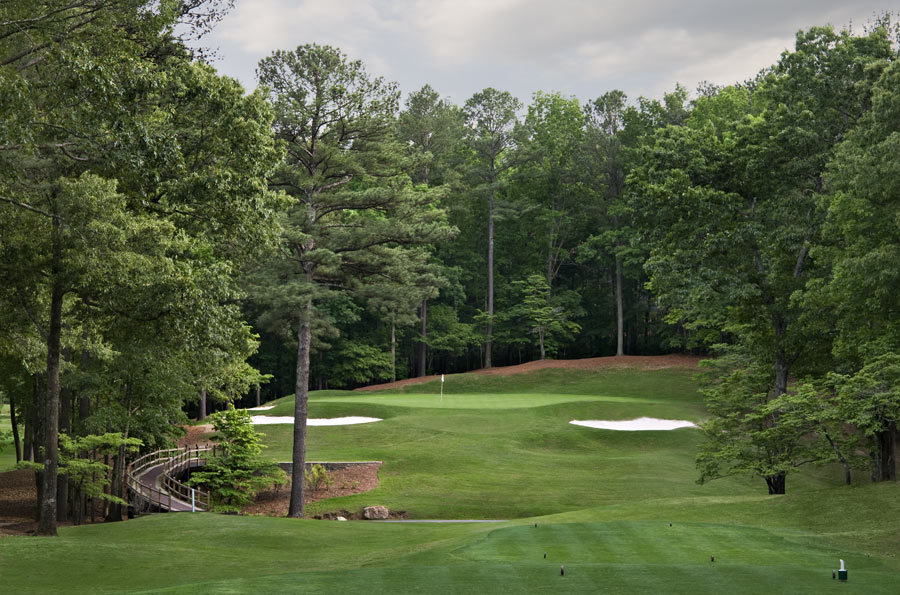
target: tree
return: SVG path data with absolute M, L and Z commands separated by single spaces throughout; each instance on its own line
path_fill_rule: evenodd
M 626 95 L 622 91 L 614 90 L 599 97 L 585 107 L 587 118 L 587 153 L 597 156 L 594 162 L 600 171 L 587 183 L 596 187 L 596 198 L 608 215 L 615 207 L 615 203 L 621 200 L 624 190 L 626 170 L 620 136 L 625 124 Z M 625 243 L 619 232 L 618 215 L 612 215 L 608 223 L 612 223 L 611 233 L 591 235 L 585 245 L 598 244 L 602 252 L 608 251 L 610 246 L 614 246 L 616 309 L 616 356 L 624 355 L 624 326 L 622 252 L 622 247 Z
M 742 474 L 764 478 L 770 495 L 785 494 L 787 475 L 801 465 L 818 460 L 820 456 L 810 443 L 801 437 L 812 429 L 810 421 L 798 415 L 787 415 L 791 410 L 783 401 L 771 398 L 771 375 L 767 368 L 740 354 L 729 354 L 707 363 L 712 366 L 707 385 L 702 391 L 712 417 L 700 425 L 704 438 L 697 456 L 697 465 L 700 472 L 698 483 L 734 474 Z
M 815 288 L 812 307 L 834 310 L 837 334 L 834 346 L 834 355 L 849 364 L 844 372 L 857 370 L 879 355 L 900 351 L 896 312 L 900 293 L 900 273 L 895 255 L 900 247 L 900 235 L 894 222 L 896 210 L 894 201 L 900 188 L 900 165 L 895 157 L 900 146 L 897 130 L 900 123 L 900 62 L 893 62 L 868 66 L 869 76 L 877 78 L 872 93 L 872 107 L 860 118 L 857 126 L 846 133 L 846 139 L 838 148 L 827 172 L 827 181 L 834 191 L 827 199 L 827 216 L 821 244 L 814 249 L 813 256 L 828 263 L 830 274 Z
M 900 63 L 895 60 L 867 65 L 867 74 L 875 81 L 872 92 L 871 106 L 837 149 L 828 169 L 827 179 L 834 191 L 828 198 L 822 243 L 811 254 L 829 264 L 829 275 L 812 283 L 807 301 L 810 309 L 826 309 L 834 313 L 835 331 L 832 353 L 843 364 L 836 370 L 842 374 L 829 376 L 829 383 L 836 383 L 836 410 L 863 433 L 870 458 L 872 477 L 876 480 L 894 479 L 896 473 L 893 452 L 896 439 L 896 397 L 893 393 L 896 355 L 900 350 L 898 341 L 897 296 L 900 289 L 900 276 L 895 257 L 900 245 L 900 237 L 895 226 L 898 166 L 896 156 L 900 143 L 896 130 L 900 120 Z M 883 29 L 874 33 L 886 34 Z
M 554 345 L 554 339 L 566 338 L 580 331 L 580 325 L 568 319 L 578 312 L 577 305 L 565 304 L 564 295 L 551 298 L 549 285 L 546 279 L 540 275 L 531 275 L 524 281 L 517 281 L 512 283 L 521 290 L 521 302 L 509 312 L 510 317 L 520 317 L 527 321 L 531 332 L 537 337 L 540 351 L 540 360 L 545 359 L 547 351 L 547 344 Z
M 458 177 L 454 161 L 464 133 L 462 112 L 448 100 L 440 98 L 439 94 L 428 84 L 418 91 L 410 93 L 405 104 L 405 108 L 398 116 L 396 126 L 397 141 L 406 145 L 410 158 L 406 169 L 414 182 L 432 186 L 439 184 L 447 185 L 456 181 Z M 420 338 L 416 345 L 417 353 L 417 376 L 426 375 L 428 298 L 423 298 L 419 307 L 419 316 L 421 324 Z
M 546 270 L 545 279 L 551 292 L 560 268 L 566 263 L 572 238 L 579 230 L 575 216 L 586 208 L 581 171 L 581 150 L 583 146 L 584 118 L 577 99 L 539 92 L 534 94 L 525 121 L 525 129 L 530 136 L 524 146 L 528 156 L 516 174 L 521 179 L 520 194 L 525 195 L 537 207 L 536 220 L 545 227 Z
M 492 350 L 494 303 L 494 214 L 496 194 L 499 187 L 502 174 L 512 166 L 513 162 L 507 153 L 515 146 L 514 130 L 517 123 L 516 111 L 521 108 L 521 103 L 508 92 L 487 88 L 468 99 L 463 109 L 467 126 L 467 141 L 475 156 L 476 163 L 475 170 L 481 183 L 479 190 L 487 195 L 488 211 L 487 297 L 485 355 L 485 368 L 492 368 Z
M 398 142 L 406 145 L 410 160 L 407 170 L 413 182 L 432 186 L 447 183 L 456 176 L 453 159 L 464 134 L 463 121 L 463 113 L 447 99 L 443 99 L 431 86 L 426 84 L 419 90 L 409 94 L 405 103 L 405 109 L 399 113 L 396 124 L 396 137 Z
M 576 261 L 589 266 L 602 288 L 612 287 L 611 297 L 601 301 L 597 310 L 608 311 L 610 302 L 615 312 L 615 327 L 613 343 L 617 356 L 637 349 L 642 322 L 645 348 L 650 346 L 651 333 L 658 347 L 669 348 L 666 328 L 657 322 L 661 311 L 645 288 L 647 279 L 643 267 L 649 255 L 647 248 L 639 238 L 641 231 L 629 203 L 627 177 L 641 162 L 641 151 L 653 142 L 654 131 L 670 125 L 681 125 L 687 116 L 685 111 L 686 91 L 677 85 L 675 90 L 665 94 L 662 101 L 639 97 L 635 105 L 627 105 L 625 93 L 618 90 L 607 92 L 584 106 L 585 124 L 584 144 L 580 149 L 585 156 L 582 176 L 584 188 L 589 197 L 586 210 L 589 214 L 590 228 L 585 231 L 577 248 Z
M 361 62 L 348 60 L 342 52 L 329 46 L 304 45 L 291 52 L 279 51 L 259 62 L 258 78 L 267 88 L 276 113 L 275 134 L 286 146 L 287 157 L 270 182 L 272 187 L 284 190 L 292 200 L 283 220 L 282 257 L 270 263 L 255 279 L 267 308 L 284 324 L 285 316 L 297 322 L 297 341 L 293 475 L 289 516 L 298 517 L 303 515 L 303 479 L 312 328 L 316 314 L 316 303 L 338 291 L 355 290 L 374 277 L 390 277 L 408 255 L 405 246 L 439 241 L 450 233 L 430 191 L 416 191 L 399 169 L 397 148 L 391 136 L 399 94 L 395 84 L 370 78 Z
M 767 399 L 776 399 L 787 392 L 790 374 L 811 373 L 828 365 L 829 343 L 821 325 L 807 324 L 802 299 L 808 283 L 823 274 L 822 263 L 810 258 L 810 250 L 821 238 L 825 165 L 855 120 L 868 109 L 872 67 L 889 58 L 892 50 L 883 32 L 860 38 L 828 28 L 815 28 L 797 35 L 796 51 L 785 54 L 757 88 L 737 87 L 723 89 L 714 97 L 699 99 L 684 126 L 666 128 L 657 133 L 654 146 L 645 153 L 646 163 L 635 171 L 632 207 L 643 214 L 644 237 L 653 248 L 647 266 L 651 286 L 670 311 L 670 320 L 715 328 L 733 343 L 733 348 L 755 361 L 753 370 L 771 369 Z M 758 467 L 773 474 L 764 476 L 768 485 L 782 489 L 792 446 L 779 442 L 766 465 Z M 767 418 L 766 435 L 789 436 L 781 433 L 782 419 L 766 400 L 752 400 L 756 414 Z M 758 385 L 751 394 L 764 394 Z
M 900 419 L 900 354 L 888 353 L 874 358 L 853 375 L 844 376 L 836 375 L 831 378 L 836 386 L 837 406 L 847 423 L 852 423 L 867 438 L 871 460 L 871 474 L 873 481 L 896 480 L 896 467 L 895 454 L 897 430 Z
M 424 375 L 425 364 L 422 360 L 427 335 L 425 331 L 425 316 L 428 300 L 437 296 L 439 288 L 444 282 L 437 264 L 429 262 L 430 254 L 426 249 L 408 250 L 405 262 L 398 262 L 393 271 L 392 279 L 378 280 L 362 289 L 359 293 L 373 309 L 389 321 L 390 325 L 391 373 L 390 378 L 394 382 L 397 378 L 396 350 L 397 342 L 397 326 L 408 326 L 416 322 L 416 306 L 421 304 L 420 309 L 423 328 L 419 343 L 423 347 L 419 351 L 419 376 Z
M 212 439 L 222 444 L 223 454 L 210 457 L 203 469 L 192 473 L 188 485 L 204 487 L 210 491 L 214 511 L 237 511 L 254 500 L 257 492 L 262 488 L 287 482 L 285 473 L 277 464 L 261 460 L 259 456 L 264 446 L 260 443 L 264 435 L 254 431 L 249 412 L 244 409 L 235 409 L 230 403 L 227 409 L 211 415 L 210 419 L 217 434 Z
M 12 290 L 12 307 L 32 322 L 45 347 L 46 398 L 31 409 L 44 411 L 39 533 L 49 535 L 56 533 L 58 441 L 63 360 L 77 328 L 105 350 L 104 325 L 181 315 L 182 332 L 198 340 L 211 329 L 193 335 L 213 319 L 222 324 L 235 324 L 235 309 L 226 307 L 199 283 L 202 276 L 217 278 L 216 289 L 233 288 L 233 275 L 250 251 L 234 240 L 239 232 L 250 245 L 266 237 L 272 198 L 262 182 L 276 156 L 269 126 L 270 116 L 260 94 L 246 96 L 236 82 L 220 78 L 208 67 L 191 63 L 189 53 L 171 31 L 179 23 L 203 29 L 221 15 L 217 2 L 160 2 L 148 7 L 144 1 L 98 1 L 90 2 L 3 3 L 0 38 L 0 72 L 3 113 L 0 194 L 3 226 L 17 230 L 0 238 L 0 248 L 6 256 L 0 275 Z M 201 307 L 188 311 L 177 306 L 189 304 Z

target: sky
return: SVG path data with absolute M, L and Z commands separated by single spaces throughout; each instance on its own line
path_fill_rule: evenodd
M 796 31 L 828 23 L 839 29 L 849 25 L 858 33 L 874 16 L 892 8 L 883 2 L 844 0 L 761 0 L 736 2 L 728 0 L 627 0 L 235 0 L 234 8 L 200 44 L 216 51 L 215 67 L 222 73 L 239 79 L 248 90 L 256 87 L 255 70 L 258 61 L 276 50 L 294 50 L 298 45 L 313 43 L 336 46 L 353 59 L 362 60 L 369 74 L 398 82 L 405 95 L 428 84 L 458 105 L 486 86 L 509 91 L 527 104 L 535 91 L 556 92 L 587 102 L 613 89 L 623 89 L 632 100 L 640 96 L 659 98 L 679 83 L 692 92 L 700 81 L 726 85 L 751 78 L 761 69 L 775 63 L 783 51 L 792 48 Z

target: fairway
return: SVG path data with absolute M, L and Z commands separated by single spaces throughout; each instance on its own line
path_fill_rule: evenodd
M 812 467 L 788 478 L 788 496 L 768 497 L 762 480 L 736 477 L 697 486 L 694 458 L 699 437 L 697 429 L 623 432 L 572 426 L 570 419 L 629 419 L 642 416 L 701 421 L 705 413 L 690 370 L 540 371 L 501 379 L 475 375 L 448 378 L 442 402 L 433 382 L 394 392 L 325 391 L 310 394 L 310 417 L 373 416 L 385 421 L 370 424 L 309 428 L 309 460 L 381 460 L 380 485 L 372 492 L 314 503 L 307 514 L 379 504 L 407 512 L 411 519 L 507 519 L 502 524 L 388 524 L 180 514 L 154 515 L 125 523 L 65 528 L 58 539 L 0 538 L 3 585 L 18 593 L 49 593 L 63 586 L 69 593 L 244 593 L 265 592 L 470 593 L 570 592 L 665 593 L 897 593 L 900 582 L 900 532 L 893 521 L 900 512 L 900 491 L 895 484 L 842 486 L 837 469 Z M 258 427 L 266 436 L 267 458 L 289 461 L 292 425 Z M 261 414 L 290 415 L 294 402 L 286 397 Z M 830 579 L 843 558 L 852 578 L 844 585 Z

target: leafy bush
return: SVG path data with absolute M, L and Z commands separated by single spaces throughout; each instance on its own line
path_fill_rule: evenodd
M 323 465 L 319 464 L 316 464 L 311 467 L 310 471 L 305 471 L 305 476 L 307 484 L 312 490 L 320 490 L 323 486 L 329 489 L 334 481 Z

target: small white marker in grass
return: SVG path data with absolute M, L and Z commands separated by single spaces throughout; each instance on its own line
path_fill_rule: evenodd
M 444 379 L 444 374 L 442 374 L 441 377 L 440 399 L 441 403 L 442 401 L 443 388 L 445 377 Z

